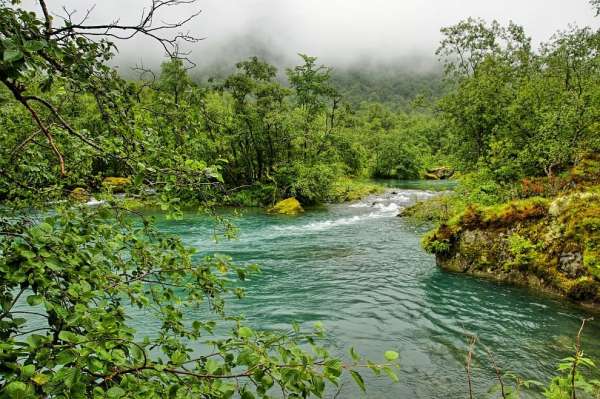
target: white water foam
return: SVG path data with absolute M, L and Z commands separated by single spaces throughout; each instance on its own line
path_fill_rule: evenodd
M 350 217 L 344 217 L 336 219 L 314 222 L 299 226 L 283 226 L 285 227 L 276 226 L 275 229 L 279 231 L 300 232 L 304 233 L 313 231 L 320 231 L 342 226 L 355 224 L 367 220 L 388 217 L 387 213 L 379 212 L 372 212 L 365 215 L 357 215 Z
M 101 205 L 106 203 L 106 201 L 104 200 L 97 200 L 96 198 L 92 197 L 91 198 L 88 202 L 86 202 L 87 207 L 88 206 L 96 206 Z
M 357 224 L 374 219 L 395 218 L 401 210 L 421 200 L 424 200 L 440 194 L 440 193 L 416 190 L 393 190 L 381 195 L 373 195 L 361 201 L 347 205 L 342 205 L 342 209 L 346 208 L 347 213 L 351 209 L 353 214 L 333 219 L 312 222 L 300 225 L 276 226 L 272 226 L 268 228 L 272 232 L 268 235 L 270 239 L 285 235 L 289 235 L 308 234 L 336 228 L 341 226 L 345 226 Z
M 357 202 L 359 203 L 355 203 L 348 206 L 351 208 L 367 208 L 371 206 L 371 204 L 361 202 Z

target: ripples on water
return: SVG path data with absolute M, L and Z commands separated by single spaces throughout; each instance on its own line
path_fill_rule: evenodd
M 392 193 L 353 204 L 332 205 L 324 209 L 310 211 L 299 217 L 269 216 L 256 210 L 234 221 L 240 230 L 237 240 L 216 243 L 210 240 L 211 226 L 205 217 L 189 215 L 184 221 L 160 221 L 161 229 L 181 235 L 185 242 L 196 247 L 205 255 L 216 252 L 228 254 L 238 263 L 259 263 L 263 273 L 252 278 L 246 285 L 248 296 L 242 300 L 232 300 L 227 304 L 230 314 L 244 314 L 248 322 L 258 328 L 288 329 L 291 322 L 297 321 L 309 326 L 321 320 L 328 330 L 330 342 L 343 357 L 351 345 L 375 361 L 382 361 L 383 351 L 390 349 L 400 352 L 400 384 L 391 384 L 384 378 L 375 378 L 365 371 L 369 398 L 453 398 L 466 396 L 464 361 L 467 344 L 466 331 L 477 334 L 480 341 L 475 357 L 474 382 L 480 394 L 494 384 L 494 374 L 482 346 L 486 345 L 494 352 L 498 365 L 505 370 L 513 370 L 524 377 L 546 381 L 552 374 L 557 361 L 571 352 L 572 339 L 587 311 L 554 299 L 538 295 L 524 289 L 466 276 L 447 273 L 436 268 L 434 258 L 421 250 L 419 242 L 423 229 L 395 216 L 402 207 L 434 195 L 432 191 L 396 189 Z M 584 346 L 589 355 L 600 354 L 599 322 L 593 322 L 586 328 Z M 340 397 L 360 397 L 359 393 L 351 382 L 346 382 Z

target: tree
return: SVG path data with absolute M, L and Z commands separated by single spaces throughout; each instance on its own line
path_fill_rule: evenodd
M 471 19 L 442 30 L 446 37 L 438 51 L 446 60 L 447 75 L 455 88 L 438 103 L 452 138 L 453 149 L 461 166 L 467 170 L 477 167 L 491 167 L 498 179 L 510 181 L 523 176 L 544 174 L 550 176 L 576 162 L 584 153 L 597 149 L 595 125 L 598 109 L 598 33 L 588 28 L 576 29 L 558 34 L 537 53 L 532 51 L 530 43 L 522 28 L 512 24 L 502 27 L 495 23 L 488 25 L 481 21 Z
M 106 64 L 114 47 L 111 38 L 144 34 L 156 39 L 172 57 L 177 55 L 178 39 L 193 40 L 190 36 L 159 37 L 161 31 L 180 27 L 187 20 L 158 27 L 152 25 L 158 10 L 191 1 L 154 0 L 138 25 L 87 25 L 67 17 L 62 27 L 55 27 L 44 0 L 40 0 L 41 16 L 18 7 L 19 1 L 2 1 L 0 9 L 0 79 L 16 102 L 5 110 L 12 120 L 26 112 L 37 129 L 12 151 L 21 155 L 19 162 L 2 161 L 3 205 L 12 211 L 0 217 L 0 396 L 9 398 L 60 397 L 85 398 L 109 398 L 270 397 L 275 386 L 285 397 L 323 396 L 326 382 L 338 385 L 343 369 L 355 367 L 360 357 L 345 365 L 317 343 L 323 332 L 320 324 L 306 334 L 295 325 L 290 332 L 260 332 L 238 319 L 223 316 L 224 297 L 244 295 L 240 284 L 254 268 L 237 268 L 227 257 L 199 257 L 179 239 L 153 229 L 151 219 L 127 210 L 125 204 L 108 192 L 104 193 L 106 203 L 94 208 L 66 200 L 63 190 L 90 176 L 91 165 L 99 158 L 105 164 L 117 160 L 131 177 L 129 189 L 133 193 L 155 192 L 161 206 L 173 218 L 181 215 L 177 206 L 184 195 L 190 197 L 204 187 L 209 196 L 223 181 L 217 167 L 183 152 L 177 145 L 163 146 L 159 134 L 148 128 L 149 113 L 138 112 L 146 105 L 133 100 L 144 95 L 145 86 L 124 82 Z M 145 318 L 157 322 L 156 332 L 143 337 L 131 324 L 134 309 Z M 47 171 L 44 154 L 49 151 L 56 157 L 55 168 Z M 230 332 L 220 339 L 212 335 L 220 322 Z M 199 316 L 191 321 L 183 310 L 197 309 Z M 387 366 L 369 365 L 375 371 L 393 372 Z M 251 76 L 264 83 L 260 73 L 251 71 Z M 364 389 L 361 379 L 353 369 L 352 374 Z M 46 144 L 37 140 L 37 134 L 45 136 Z

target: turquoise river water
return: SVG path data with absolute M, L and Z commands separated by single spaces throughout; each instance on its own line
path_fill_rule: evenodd
M 344 383 L 339 398 L 462 398 L 467 396 L 466 372 L 464 368 L 468 333 L 476 334 L 480 340 L 475 353 L 473 379 L 478 398 L 495 382 L 494 373 L 483 347 L 487 346 L 495 355 L 498 366 L 527 378 L 546 382 L 553 375 L 557 361 L 571 353 L 573 340 L 582 318 L 590 316 L 590 311 L 538 293 L 481 279 L 444 272 L 436 267 L 434 258 L 420 248 L 420 237 L 426 229 L 397 216 L 400 209 L 435 194 L 433 190 L 445 187 L 414 182 L 395 182 L 387 194 L 348 204 L 332 205 L 309 211 L 298 217 L 270 216 L 259 210 L 246 212 L 233 220 L 239 229 L 237 239 L 214 242 L 211 238 L 212 221 L 205 216 L 189 214 L 181 221 L 158 220 L 161 229 L 181 236 L 185 242 L 205 254 L 220 253 L 229 255 L 238 263 L 259 263 L 263 272 L 244 284 L 248 294 L 245 299 L 228 301 L 229 314 L 243 314 L 250 325 L 263 329 L 287 329 L 294 320 L 308 327 L 320 320 L 328 331 L 329 345 L 343 357 L 351 345 L 375 361 L 382 361 L 385 349 L 400 352 L 400 383 L 394 384 L 382 377 L 374 377 L 366 370 L 367 394 L 362 396 L 351 381 Z M 600 360 L 600 324 L 598 319 L 587 326 L 583 343 L 587 354 Z M 144 326 L 153 325 L 146 319 Z

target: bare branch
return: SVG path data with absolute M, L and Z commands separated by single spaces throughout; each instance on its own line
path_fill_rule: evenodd
M 466 360 L 466 367 L 465 365 L 467 375 L 468 389 L 469 395 L 469 399 L 473 399 L 472 380 L 472 363 L 474 348 L 478 338 L 474 335 L 469 335 L 469 347 Z
M 577 399 L 576 388 L 576 384 L 577 368 L 581 358 L 583 357 L 583 353 L 581 349 L 581 335 L 586 323 L 593 320 L 593 316 L 592 318 L 583 319 L 579 330 L 576 337 L 576 351 L 572 365 L 570 376 L 571 376 L 571 394 L 570 399 Z
M 39 0 L 39 3 L 43 13 L 45 20 L 45 29 L 46 37 L 49 39 L 51 35 L 52 29 L 52 18 L 49 13 L 48 10 L 45 0 Z
M 497 380 L 498 380 L 501 392 L 502 399 L 506 399 L 506 396 L 504 384 L 501 371 L 497 364 L 494 356 L 491 350 L 486 346 L 484 346 L 490 360 L 491 361 L 495 371 Z
M 107 24 L 85 24 L 94 8 L 89 9 L 82 20 L 78 22 L 73 22 L 73 17 L 76 12 L 63 8 L 65 15 L 60 17 L 65 21 L 65 26 L 52 30 L 49 35 L 60 40 L 78 36 L 111 38 L 121 40 L 127 40 L 139 35 L 144 35 L 158 41 L 169 57 L 178 58 L 187 54 L 180 51 L 179 42 L 195 43 L 204 39 L 193 36 L 190 32 L 177 32 L 169 36 L 167 32 L 178 30 L 200 14 L 201 10 L 192 13 L 183 19 L 175 22 L 160 21 L 159 25 L 154 24 L 157 12 L 162 8 L 195 3 L 195 0 L 152 0 L 150 8 L 143 10 L 139 22 L 135 24 L 121 24 L 119 18 Z

